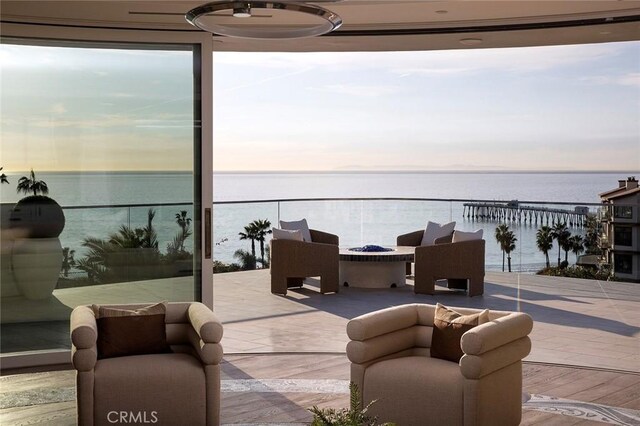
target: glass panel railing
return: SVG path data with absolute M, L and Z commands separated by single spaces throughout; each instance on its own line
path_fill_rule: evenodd
M 551 204 L 536 202 L 462 202 L 464 221 L 484 230 L 485 238 L 487 242 L 486 261 L 486 270 L 502 270 L 502 249 L 496 235 L 496 229 L 501 225 L 517 239 L 513 243 L 514 247 L 511 251 L 512 271 L 534 273 L 546 267 L 546 251 L 549 256 L 549 265 L 558 267 L 566 258 L 566 266 L 576 265 L 579 255 L 586 254 L 597 256 L 600 252 L 597 246 L 598 235 L 601 231 L 598 219 L 598 204 Z M 560 256 L 558 256 L 558 239 L 555 233 L 559 233 L 564 249 L 560 247 Z M 538 233 L 544 231 L 548 226 L 547 235 L 542 234 L 539 242 Z M 566 229 L 555 229 L 560 224 L 566 224 Z M 508 255 L 506 253 L 505 270 L 508 270 Z
M 555 223 L 566 223 L 568 237 L 574 237 L 572 247 L 567 243 L 563 243 L 568 252 L 560 248 L 560 263 L 566 259 L 568 265 L 575 265 L 579 256 L 588 254 L 595 256 L 602 254 L 596 245 L 605 231 L 598 219 L 600 204 L 567 204 L 531 202 L 474 200 L 390 199 L 318 199 L 314 200 L 290 200 L 254 203 L 223 203 L 216 206 L 214 218 L 214 239 L 219 242 L 214 249 L 215 258 L 224 262 L 233 262 L 236 249 L 249 250 L 250 244 L 239 239 L 239 233 L 243 231 L 243 227 L 260 218 L 267 219 L 277 228 L 279 219 L 290 221 L 306 218 L 310 227 L 339 235 L 341 247 L 357 246 L 372 244 L 388 246 L 396 245 L 396 236 L 425 228 L 427 221 L 442 223 L 456 221 L 456 230 L 467 232 L 482 229 L 486 245 L 485 261 L 487 271 L 503 271 L 503 250 L 496 238 L 496 229 L 500 226 L 513 234 L 512 248 L 504 255 L 504 270 L 509 271 L 509 256 L 511 260 L 511 272 L 535 273 L 546 266 L 545 254 L 538 245 L 537 234 L 544 225 L 552 229 Z M 558 266 L 557 239 L 550 234 L 552 248 L 548 250 L 550 266 Z M 591 231 L 590 247 L 585 246 L 585 239 Z M 589 231 L 588 223 L 596 227 Z M 271 236 L 267 234 L 265 241 L 270 240 Z M 592 257 L 590 262 L 595 262 L 597 257 Z
M 213 248 L 214 272 L 227 272 L 242 269 L 253 269 L 252 264 L 259 268 L 262 264 L 264 248 L 264 266 L 268 265 L 268 242 L 271 238 L 269 234 L 272 228 L 278 226 L 278 210 L 279 204 L 275 202 L 251 202 L 249 203 L 222 203 L 214 205 L 213 214 Z M 255 240 L 252 245 L 251 234 L 257 224 L 264 234 L 264 241 Z M 252 256 L 257 260 L 253 261 L 248 255 Z M 249 232 L 244 227 L 250 227 Z
M 66 288 L 93 285 L 189 276 L 193 276 L 193 206 L 189 204 L 160 205 L 105 207 L 77 207 L 64 209 L 68 225 L 60 237 L 61 244 L 63 248 L 63 265 L 61 278 L 56 288 Z M 189 297 L 193 297 L 193 291 Z

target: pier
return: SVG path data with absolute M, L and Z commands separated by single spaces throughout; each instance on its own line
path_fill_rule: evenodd
M 589 214 L 588 207 L 579 206 L 572 210 L 520 205 L 517 200 L 506 203 L 464 203 L 463 217 L 476 219 L 479 220 L 528 223 L 538 225 L 552 225 L 557 222 L 565 223 L 571 227 L 583 227 Z

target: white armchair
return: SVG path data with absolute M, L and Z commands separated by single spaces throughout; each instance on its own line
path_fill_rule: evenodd
M 369 411 L 382 422 L 394 422 L 401 426 L 450 425 L 516 425 L 520 423 L 522 406 L 522 359 L 529 354 L 532 345 L 528 336 L 532 329 L 533 321 L 526 313 L 495 311 L 489 313 L 490 322 L 478 325 L 462 335 L 461 348 L 464 354 L 458 363 L 430 357 L 430 349 L 433 330 L 435 306 L 422 304 L 412 304 L 390 308 L 360 316 L 350 321 L 347 326 L 347 334 L 351 340 L 347 346 L 347 355 L 351 363 L 351 379 L 359 388 L 363 405 L 377 399 Z M 478 309 L 452 308 L 463 314 L 479 313 Z

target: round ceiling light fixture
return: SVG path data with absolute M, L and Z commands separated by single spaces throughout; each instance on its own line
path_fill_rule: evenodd
M 214 1 L 192 9 L 184 16 L 188 22 L 198 28 L 215 34 L 232 37 L 259 39 L 286 39 L 312 37 L 328 33 L 342 26 L 342 20 L 337 14 L 321 7 L 301 2 L 251 1 Z M 263 20 L 251 22 L 254 18 L 274 18 L 269 24 Z M 255 15 L 254 11 L 267 10 L 271 15 Z M 229 10 L 229 14 L 218 13 Z M 290 16 L 294 17 L 295 14 L 296 19 L 286 19 Z M 233 18 L 245 18 L 240 21 Z

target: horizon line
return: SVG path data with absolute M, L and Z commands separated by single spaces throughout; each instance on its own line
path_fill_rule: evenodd
M 368 169 L 344 170 L 239 170 L 224 170 L 218 171 L 214 170 L 212 174 L 419 174 L 423 173 L 428 174 L 443 174 L 460 173 L 481 174 L 485 173 L 490 174 L 542 174 L 546 173 L 557 174 L 576 174 L 583 173 L 614 174 L 618 173 L 623 174 L 635 173 L 640 175 L 640 170 L 616 170 L 582 169 L 571 170 L 561 169 L 449 169 L 397 169 L 380 170 Z M 113 173 L 111 174 L 126 173 L 154 174 L 163 173 L 177 174 L 190 173 L 194 172 L 191 170 L 136 170 L 132 169 L 130 170 L 40 170 L 35 173 Z M 31 170 L 24 170 L 12 171 L 4 170 L 3 172 L 9 175 L 24 173 L 29 173 Z

